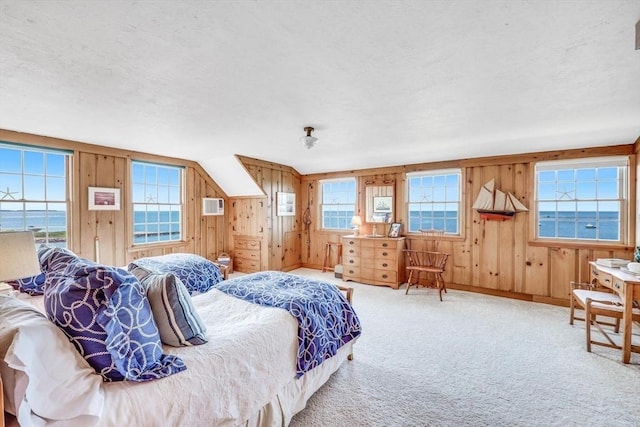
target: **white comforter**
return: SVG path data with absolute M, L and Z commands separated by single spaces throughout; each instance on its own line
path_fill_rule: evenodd
M 268 425 L 287 424 L 291 416 L 303 407 L 306 400 L 328 377 L 337 368 L 351 346 L 332 361 L 327 361 L 325 369 L 313 380 L 302 377 L 296 381 L 297 321 L 286 310 L 264 307 L 246 302 L 215 290 L 191 298 L 206 328 L 207 344 L 180 348 L 164 346 L 164 352 L 179 355 L 185 362 L 187 370 L 162 379 L 144 383 L 126 382 L 101 383 L 94 392 L 104 395 L 104 408 L 97 426 L 207 426 Z M 44 311 L 42 297 L 20 296 L 40 311 Z
M 187 367 L 185 371 L 160 380 L 146 383 L 104 383 L 105 405 L 100 425 L 118 426 L 127 425 L 161 426 L 172 425 L 194 426 L 201 425 L 232 426 L 243 424 L 252 417 L 296 376 L 297 328 L 296 320 L 284 310 L 257 306 L 213 290 L 205 294 L 194 296 L 193 302 L 207 329 L 208 343 L 200 346 L 176 348 L 165 346 L 165 351 L 182 357 Z

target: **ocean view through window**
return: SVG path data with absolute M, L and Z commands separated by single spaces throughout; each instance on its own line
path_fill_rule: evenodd
M 448 234 L 459 234 L 460 227 L 461 181 L 461 169 L 451 169 L 449 170 L 441 170 L 418 172 L 407 174 L 409 220 L 407 230 L 411 232 L 418 232 L 422 230 L 441 230 Z
M 352 229 L 351 220 L 354 215 L 355 210 L 356 192 L 356 181 L 352 177 L 346 179 L 324 180 L 320 181 L 321 201 L 321 213 L 322 219 L 321 223 L 323 229 L 341 229 L 345 230 Z
M 67 212 L 67 175 L 70 152 L 0 142 L 0 231 L 32 231 L 37 244 L 44 243 L 63 247 L 67 246 L 68 217 Z
M 182 181 L 183 169 L 179 167 L 133 161 L 132 166 L 133 231 L 133 244 L 144 244 L 169 241 L 178 241 L 182 239 Z
M 536 165 L 536 211 L 538 227 L 537 237 L 547 239 L 566 239 L 623 242 L 626 229 L 626 213 L 628 201 L 628 157 L 609 157 L 603 158 L 582 159 L 573 161 L 559 161 L 541 162 Z

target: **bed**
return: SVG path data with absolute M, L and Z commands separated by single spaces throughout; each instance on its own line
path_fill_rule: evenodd
M 17 416 L 20 425 L 73 426 L 174 425 L 259 426 L 287 426 L 295 413 L 303 409 L 310 396 L 319 389 L 352 353 L 352 347 L 360 334 L 360 324 L 345 297 L 335 285 L 281 272 L 262 272 L 221 282 L 206 292 L 193 294 L 190 301 L 206 329 L 206 343 L 177 347 L 162 345 L 166 357 L 180 357 L 187 369 L 160 379 L 140 382 L 126 381 L 105 382 L 80 354 L 61 330 L 43 315 L 45 302 L 42 296 L 15 295 L 0 297 L 0 371 L 4 384 L 5 411 Z M 325 314 L 326 304 L 322 304 L 319 312 L 329 318 L 343 318 L 348 320 L 346 329 L 341 332 L 343 342 L 317 357 L 321 360 L 301 365 L 301 355 L 308 353 L 301 346 L 299 321 L 289 311 L 240 299 L 239 294 L 251 299 L 247 291 L 256 283 L 273 280 L 279 287 L 285 282 L 287 288 L 295 290 L 301 285 L 334 288 L 329 291 L 342 312 Z M 267 297 L 266 305 L 280 301 L 279 297 Z

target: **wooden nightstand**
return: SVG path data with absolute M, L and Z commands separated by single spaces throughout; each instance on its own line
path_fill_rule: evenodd
M 217 262 L 213 262 L 220 270 L 223 276 L 223 280 L 228 280 L 229 268 L 227 265 L 221 264 Z

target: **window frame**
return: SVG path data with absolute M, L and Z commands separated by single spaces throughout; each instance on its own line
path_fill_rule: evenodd
M 353 212 L 352 216 L 357 215 L 358 199 L 358 180 L 354 177 L 345 177 L 343 178 L 339 178 L 323 179 L 318 181 L 318 197 L 319 201 L 318 206 L 318 211 L 319 225 L 317 230 L 321 231 L 340 232 L 349 232 L 353 230 L 351 223 L 351 218 L 348 218 L 348 228 L 325 228 L 324 225 L 323 203 L 324 189 L 324 184 L 340 182 L 352 182 L 354 186 L 354 195 Z M 338 206 L 343 206 L 347 204 L 338 204 Z
M 635 226 L 633 219 L 635 215 L 633 202 L 635 189 L 635 155 L 610 155 L 558 160 L 541 161 L 533 163 L 531 169 L 532 195 L 531 218 L 530 229 L 531 243 L 535 245 L 571 247 L 609 247 L 616 248 L 629 246 L 635 232 Z M 543 170 L 552 170 L 583 169 L 614 166 L 619 168 L 618 175 L 620 196 L 618 200 L 620 204 L 619 219 L 619 240 L 557 237 L 539 236 L 539 228 L 540 221 L 538 208 L 540 201 L 538 197 L 538 171 Z M 599 199 L 588 199 L 587 202 L 597 203 Z
M 465 168 L 461 167 L 450 167 L 452 168 L 412 171 L 405 174 L 405 179 L 406 183 L 405 187 L 406 201 L 405 199 L 406 206 L 405 211 L 407 220 L 406 221 L 405 233 L 408 235 L 420 235 L 420 231 L 410 231 L 411 210 L 410 208 L 412 203 L 411 198 L 411 189 L 410 182 L 411 178 L 431 176 L 440 176 L 456 174 L 459 176 L 458 197 L 457 233 L 453 233 L 445 231 L 443 236 L 450 238 L 464 238 L 465 216 L 465 194 L 464 190 L 465 174 Z
M 16 231 L 34 231 L 35 243 L 60 246 L 69 248 L 72 244 L 72 208 L 71 203 L 72 183 L 71 170 L 72 172 L 73 151 L 69 150 L 44 147 L 28 144 L 17 143 L 1 140 L 0 144 L 1 148 L 21 151 L 20 172 L 1 172 L 7 175 L 19 175 L 21 188 L 22 198 L 10 200 L 4 199 L 0 203 L 22 204 L 22 209 L 15 212 L 23 212 L 23 223 L 26 218 L 27 204 L 35 204 L 44 205 L 45 218 L 45 227 L 39 227 L 38 231 L 30 230 L 30 226 L 23 224 L 23 228 Z M 65 240 L 61 242 L 51 241 L 50 234 L 54 232 L 48 229 L 53 226 L 49 223 L 49 207 L 53 204 L 64 205 L 65 211 Z M 26 198 L 26 187 L 25 176 L 38 176 L 42 177 L 44 187 L 43 191 L 44 199 L 36 199 Z M 25 162 L 25 152 L 31 152 L 43 154 L 43 173 L 27 172 Z M 61 200 L 49 200 L 47 196 L 48 178 L 63 179 L 64 194 Z M 62 175 L 49 174 L 47 170 L 47 154 L 63 156 Z M 44 237 L 36 236 L 44 228 Z
M 156 246 L 172 246 L 178 244 L 184 244 L 186 241 L 185 235 L 186 227 L 185 215 L 186 207 L 186 184 L 185 167 L 180 165 L 159 162 L 155 161 L 131 159 L 129 163 L 129 172 L 130 176 L 129 195 L 131 214 L 129 215 L 130 227 L 128 234 L 131 247 L 140 248 L 146 248 Z M 180 200 L 180 204 L 168 203 L 158 203 L 152 204 L 147 202 L 139 203 L 134 200 L 134 186 L 137 184 L 144 184 L 146 181 L 142 183 L 134 182 L 133 169 L 135 164 L 138 164 L 178 170 L 179 185 L 177 186 L 180 192 L 179 196 Z M 135 231 L 136 227 L 135 216 L 136 211 L 135 206 L 140 204 L 157 206 L 164 205 L 179 206 L 179 210 L 180 222 L 179 226 L 180 238 L 173 240 L 163 240 L 140 242 L 136 242 Z M 156 187 L 159 185 L 156 181 Z

